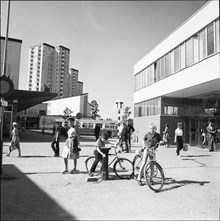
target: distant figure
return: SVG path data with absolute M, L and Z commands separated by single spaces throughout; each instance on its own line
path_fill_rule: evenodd
M 94 133 L 96 140 L 96 142 L 99 138 L 100 130 L 101 130 L 99 125 L 97 123 L 94 129 Z
M 51 145 L 52 149 L 54 153 L 54 157 L 59 157 L 60 150 L 59 145 L 60 133 L 61 129 L 58 123 L 59 122 L 55 122 L 53 128 L 53 139 Z
M 122 147 L 123 147 L 123 144 L 121 143 L 125 142 L 125 149 L 123 149 L 124 152 L 129 153 L 128 140 L 128 127 L 126 123 L 124 122 L 121 124 L 123 125 L 119 138 L 119 146 Z
M 177 129 L 175 130 L 175 134 L 174 143 L 176 143 L 177 147 L 176 151 L 178 158 L 179 156 L 180 150 L 184 149 L 183 148 L 183 133 L 182 126 L 182 122 L 178 122 L 177 125 Z
M 206 131 L 207 133 L 206 129 L 201 129 L 202 142 L 202 146 L 206 145 L 207 137 Z
M 165 126 L 165 128 L 163 132 L 163 142 L 165 145 L 165 147 L 169 148 L 170 146 L 170 132 L 168 123 L 166 123 Z
M 208 151 L 214 151 L 214 146 L 216 145 L 215 141 L 216 137 L 216 132 L 217 132 L 215 127 L 211 121 L 210 120 L 208 127 L 206 129 L 208 134 L 209 144 L 210 150 Z
M 13 129 L 11 133 L 12 139 L 11 137 L 11 141 L 9 147 L 9 153 L 5 156 L 10 156 L 11 151 L 16 150 L 14 149 L 18 149 L 18 157 L 21 157 L 20 141 L 20 139 L 18 135 L 19 131 L 18 130 L 18 126 L 16 122 L 13 122 Z
M 131 150 L 131 136 L 132 134 L 135 130 L 131 123 L 129 121 L 127 127 L 128 131 L 126 132 L 128 132 L 127 137 L 129 149 L 130 152 Z

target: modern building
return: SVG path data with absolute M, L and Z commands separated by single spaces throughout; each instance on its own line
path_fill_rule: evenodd
M 90 112 L 91 110 L 90 105 L 88 102 L 88 93 L 84 93 L 86 94 L 77 95 L 77 96 L 68 97 L 60 99 L 54 99 L 47 102 L 47 115 L 63 115 L 66 108 L 70 109 L 73 113 L 71 113 L 75 116 L 77 113 L 81 113 L 83 117 L 87 117 L 90 116 Z
M 5 75 L 11 79 L 13 81 L 15 90 L 16 89 L 18 89 L 19 81 L 20 66 L 21 48 L 22 44 L 22 40 L 12 38 L 8 38 L 7 50 L 7 54 L 6 71 Z M 0 36 L 1 42 L 1 72 L 3 69 L 3 61 L 4 53 L 5 41 L 5 37 Z M 2 73 L 1 74 L 2 76 Z
M 168 123 L 172 134 L 171 135 L 173 142 L 177 122 L 183 121 L 184 141 L 193 145 L 201 144 L 201 136 L 200 129 L 207 127 L 209 119 L 213 119 L 218 129 L 220 129 L 220 76 L 219 23 L 219 1 L 212 0 L 208 2 L 168 36 L 154 48 L 143 58 L 135 64 L 134 69 L 135 88 L 134 89 L 134 126 L 140 140 L 149 129 L 149 124 L 153 122 L 157 125 L 158 132 L 162 134 L 165 123 Z M 217 142 L 220 143 L 219 132 L 217 138 Z
M 83 82 L 79 81 L 77 81 L 77 95 L 79 95 L 83 93 Z
M 57 46 L 55 47 L 46 43 L 43 43 L 30 47 L 29 52 L 28 78 L 28 89 L 31 91 L 48 91 L 53 92 L 58 94 L 57 97 L 60 98 L 68 97 L 78 95 L 83 93 L 83 83 L 81 82 L 78 83 L 78 70 L 71 68 L 70 70 L 69 66 L 70 50 L 63 46 Z

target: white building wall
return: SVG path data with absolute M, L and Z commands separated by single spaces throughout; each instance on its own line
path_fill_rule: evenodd
M 191 87 L 211 81 L 216 80 L 220 78 L 220 54 L 217 54 L 213 56 L 206 59 L 187 68 L 186 68 L 179 72 L 175 74 L 169 76 L 164 79 L 157 82 L 134 93 L 134 103 L 137 103 L 142 101 L 147 100 L 164 95 L 177 91 L 187 88 Z M 202 93 L 210 92 L 209 91 L 209 90 L 213 90 L 213 88 L 207 88 L 203 87 L 203 89 Z
M 174 48 L 182 42 L 187 39 L 195 33 L 197 32 L 207 25 L 219 16 L 219 1 L 214 0 L 209 2 L 187 20 L 179 27 L 158 45 L 149 53 L 134 66 L 134 75 L 136 74 L 152 63 L 163 55 L 164 55 L 172 49 Z
M 86 102 L 84 102 L 88 100 L 88 94 L 85 94 L 85 95 L 70 97 L 53 100 L 51 100 L 47 102 L 44 102 L 48 104 L 47 111 L 47 115 L 63 115 L 63 113 L 67 106 L 72 112 L 73 111 L 72 115 L 74 116 L 78 113 L 80 113 L 85 117 L 87 117 L 87 107 L 88 103 Z

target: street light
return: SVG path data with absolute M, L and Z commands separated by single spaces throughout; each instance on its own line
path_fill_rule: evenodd
M 118 111 L 118 127 L 120 124 L 120 111 L 123 107 L 123 102 L 119 100 L 115 101 L 115 106 Z

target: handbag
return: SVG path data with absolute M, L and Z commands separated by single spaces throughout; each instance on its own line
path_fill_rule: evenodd
M 188 144 L 183 144 L 183 151 L 188 151 Z

